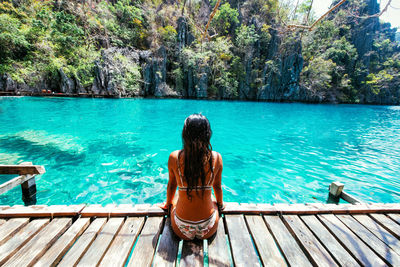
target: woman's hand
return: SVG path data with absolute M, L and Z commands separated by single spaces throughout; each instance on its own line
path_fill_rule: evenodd
M 172 204 L 167 204 L 165 201 L 163 204 L 162 202 L 159 206 L 159 207 L 169 214 L 170 214 L 170 211 Z

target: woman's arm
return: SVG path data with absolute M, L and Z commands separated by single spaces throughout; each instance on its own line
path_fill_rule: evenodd
M 221 183 L 222 177 L 223 164 L 221 155 L 218 152 L 217 156 L 217 160 L 216 165 L 217 166 L 214 181 L 213 186 L 215 197 L 216 197 L 217 205 L 222 208 L 223 206 L 223 196 L 222 187 Z
M 167 187 L 167 194 L 166 203 L 165 205 L 167 209 L 172 203 L 172 201 L 176 192 L 177 184 L 175 175 L 173 170 L 176 165 L 176 160 L 173 154 L 175 152 L 172 152 L 169 157 L 168 163 L 169 179 Z

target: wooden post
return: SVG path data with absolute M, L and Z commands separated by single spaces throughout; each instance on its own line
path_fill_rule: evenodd
M 338 204 L 344 187 L 344 184 L 343 184 L 339 182 L 332 182 L 330 186 L 329 187 L 329 193 L 327 201 L 328 204 Z
M 36 191 L 36 185 L 35 176 L 32 177 L 21 184 L 22 195 L 22 199 L 26 207 L 27 206 L 32 205 L 36 205 L 37 201 L 36 196 L 37 189 Z M 19 165 L 24 165 L 24 166 L 28 165 L 32 165 L 32 162 L 24 162 Z M 28 176 L 26 175 L 21 175 L 24 176 Z
M 25 206 L 34 205 L 36 205 L 37 200 L 36 197 L 36 191 L 37 193 L 36 187 L 35 176 L 32 177 L 32 178 L 28 180 L 21 184 L 22 195 L 22 199 L 24 202 Z
M 0 174 L 19 174 L 19 176 L 7 181 L 0 185 L 0 194 L 4 193 L 17 186 L 21 184 L 22 195 L 22 199 L 26 205 L 36 205 L 36 187 L 35 176 L 45 173 L 45 167 L 38 165 L 34 165 L 30 162 L 25 162 L 18 165 L 0 165 Z
M 329 187 L 329 197 L 328 195 L 327 203 L 332 204 L 338 204 L 340 199 L 341 198 L 347 202 L 353 204 L 358 204 L 362 203 L 362 202 L 353 196 L 343 191 L 345 185 L 339 182 L 332 182 L 330 186 Z

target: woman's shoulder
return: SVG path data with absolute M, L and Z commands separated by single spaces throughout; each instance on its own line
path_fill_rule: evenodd
M 174 159 L 177 159 L 179 154 L 180 150 L 176 150 L 172 152 L 171 151 L 169 158 L 172 159 L 170 158 Z
M 213 157 L 215 160 L 216 164 L 221 165 L 222 165 L 222 157 L 220 153 L 215 151 L 211 152 L 213 153 Z
M 217 159 L 222 157 L 220 153 L 216 151 L 212 151 L 213 155 L 214 158 L 218 158 Z

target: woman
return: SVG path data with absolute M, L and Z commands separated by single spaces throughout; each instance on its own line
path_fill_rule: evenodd
M 218 210 L 223 208 L 222 190 L 221 185 L 222 159 L 220 154 L 212 151 L 210 140 L 212 134 L 209 122 L 207 118 L 200 114 L 194 114 L 186 118 L 182 133 L 183 149 L 179 151 L 175 151 L 171 153 L 168 161 L 169 179 L 167 190 L 167 199 L 165 204 L 162 208 L 170 211 L 171 222 L 173 230 L 179 237 L 185 240 L 191 240 L 195 238 L 206 239 L 212 236 L 217 230 L 219 221 Z M 212 198 L 212 189 L 214 189 L 216 201 Z M 178 186 L 178 197 L 174 197 Z

